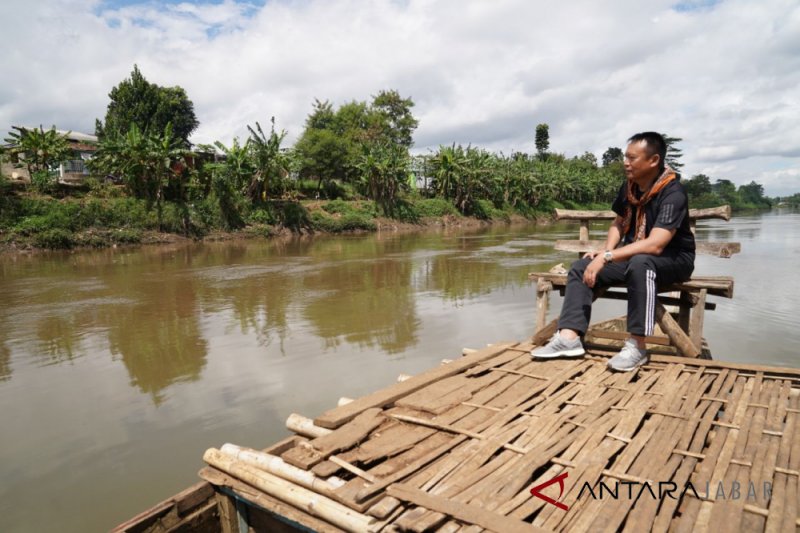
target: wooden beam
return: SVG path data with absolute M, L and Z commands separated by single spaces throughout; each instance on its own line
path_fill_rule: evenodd
M 555 209 L 555 220 L 614 220 L 617 215 L 614 211 L 608 210 L 577 210 Z M 714 208 L 694 209 L 689 209 L 689 217 L 692 220 L 709 219 L 721 219 L 729 222 L 731 215 L 731 209 L 730 205 L 723 205 Z
M 554 319 L 544 327 L 535 332 L 535 333 L 530 342 L 535 345 L 540 345 L 550 339 L 557 330 L 558 319 Z
M 581 220 L 580 224 L 579 237 L 580 241 L 589 241 L 589 220 Z
M 615 340 L 626 340 L 630 337 L 629 333 L 621 331 L 607 331 L 594 329 L 590 328 L 586 335 L 590 337 Z M 668 337 L 660 336 L 645 336 L 645 343 L 658 345 L 669 346 L 671 341 Z
M 668 336 L 674 345 L 684 356 L 695 358 L 699 356 L 701 352 L 699 348 L 694 345 L 686 334 L 672 317 L 666 310 L 662 304 L 656 302 L 655 308 L 656 320 L 661 327 Z
M 537 332 L 546 326 L 547 315 L 549 306 L 549 296 L 553 287 L 552 283 L 546 280 L 539 279 L 537 283 L 537 307 L 536 330 Z
M 351 420 L 361 412 L 372 407 L 381 407 L 391 404 L 398 399 L 441 379 L 457 374 L 468 368 L 502 353 L 508 348 L 517 344 L 516 343 L 491 346 L 460 358 L 447 365 L 441 365 L 400 383 L 396 383 L 386 388 L 357 399 L 350 403 L 327 411 L 315 419 L 315 425 L 326 428 L 334 429 Z
M 689 323 L 688 333 L 691 341 L 699 351 L 702 349 L 702 337 L 704 321 L 704 306 L 707 294 L 706 288 L 699 291 L 697 297 L 697 301 L 692 307 Z

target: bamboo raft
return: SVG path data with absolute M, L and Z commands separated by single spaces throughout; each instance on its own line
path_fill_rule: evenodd
M 611 373 L 605 366 L 614 349 L 595 344 L 584 359 L 533 361 L 529 354 L 532 342 L 493 345 L 330 410 L 311 421 L 293 414 L 287 423 L 297 434 L 261 452 L 230 445 L 208 450 L 203 458 L 210 465 L 200 470 L 208 524 L 193 531 L 419 531 L 559 531 L 563 530 L 794 531 L 800 526 L 800 370 L 657 355 L 635 373 Z M 170 515 L 176 528 L 191 516 L 179 517 L 174 499 L 146 528 L 121 528 L 117 531 L 168 531 Z M 672 482 L 679 490 L 673 497 L 654 497 L 643 487 Z M 596 497 L 603 483 L 610 491 L 618 484 L 633 488 L 633 495 Z M 568 511 L 531 494 L 531 488 L 550 482 L 540 493 L 567 507 Z M 562 475 L 563 491 L 552 481 Z M 734 486 L 739 486 L 740 498 L 733 499 Z M 127 525 L 142 524 L 142 515 Z
M 530 273 L 537 286 L 537 332 L 528 342 L 495 344 L 478 351 L 465 349 L 462 357 L 416 376 L 401 376 L 397 383 L 356 400 L 346 400 L 313 420 L 294 414 L 286 422 L 293 435 L 261 451 L 229 444 L 206 451 L 201 483 L 118 526 L 115 532 L 207 531 L 227 533 L 257 531 L 445 531 L 449 532 L 618 531 L 797 531 L 800 526 L 800 370 L 712 361 L 702 331 L 705 310 L 716 308 L 706 296 L 733 297 L 732 277 L 699 277 L 663 289 L 673 293 L 658 298 L 656 334 L 646 338 L 651 362 L 631 373 L 611 373 L 605 364 L 626 339 L 624 317 L 591 325 L 584 339 L 588 355 L 579 359 L 532 360 L 529 351 L 554 333 L 557 321 L 546 322 L 550 292 L 567 284 L 563 271 Z M 555 248 L 574 252 L 597 247 L 588 240 L 588 222 L 608 219 L 613 213 L 561 212 L 556 217 L 581 220 L 580 241 L 559 241 Z M 706 243 L 697 250 L 727 258 L 740 250 L 739 243 Z M 729 207 L 690 211 L 691 219 L 731 217 Z M 622 300 L 626 295 L 607 290 L 595 296 Z

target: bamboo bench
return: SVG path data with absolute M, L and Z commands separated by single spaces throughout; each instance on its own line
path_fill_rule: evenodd
M 734 279 L 729 276 L 694 276 L 685 282 L 659 286 L 656 307 L 656 319 L 661 329 L 668 337 L 668 344 L 674 346 L 679 354 L 690 357 L 699 357 L 703 352 L 703 342 L 702 333 L 705 310 L 715 310 L 717 304 L 706 301 L 709 295 L 733 298 Z M 552 271 L 529 273 L 529 279 L 537 282 L 537 315 L 536 332 L 533 338 L 534 343 L 541 344 L 557 330 L 557 319 L 547 323 L 546 318 L 548 310 L 550 292 L 557 288 L 563 297 L 566 288 L 567 271 Z M 556 240 L 555 249 L 561 251 L 576 252 L 581 256 L 587 252 L 602 249 L 606 240 L 589 240 L 589 224 L 594 221 L 614 220 L 617 215 L 612 211 L 580 211 L 556 209 L 555 220 L 576 220 L 580 222 L 579 240 Z M 696 253 L 728 258 L 742 250 L 739 242 L 696 242 Z M 726 205 L 714 208 L 689 210 L 691 228 L 694 233 L 697 219 L 719 219 L 730 221 L 731 207 Z M 622 290 L 599 289 L 595 291 L 595 298 L 627 300 L 627 295 L 622 285 L 614 285 Z M 656 344 L 665 344 L 660 337 L 649 337 L 646 342 Z M 675 318 L 664 305 L 677 307 Z M 611 338 L 608 333 L 603 333 L 607 338 Z

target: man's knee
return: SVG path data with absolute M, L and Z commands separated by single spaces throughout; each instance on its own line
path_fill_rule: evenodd
M 647 270 L 655 270 L 653 260 L 653 256 L 648 254 L 637 254 L 630 259 L 626 270 L 626 275 L 629 276 L 643 273 Z
M 578 276 L 582 279 L 584 273 L 586 268 L 591 261 L 587 259 L 579 259 L 572 263 L 569 273 L 569 275 L 574 276 Z

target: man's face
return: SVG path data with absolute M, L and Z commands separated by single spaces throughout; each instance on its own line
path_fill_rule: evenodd
M 628 144 L 624 157 L 624 166 L 626 177 L 638 183 L 645 182 L 654 177 L 658 170 L 659 164 L 659 158 L 658 154 L 650 154 L 646 142 L 640 141 Z

